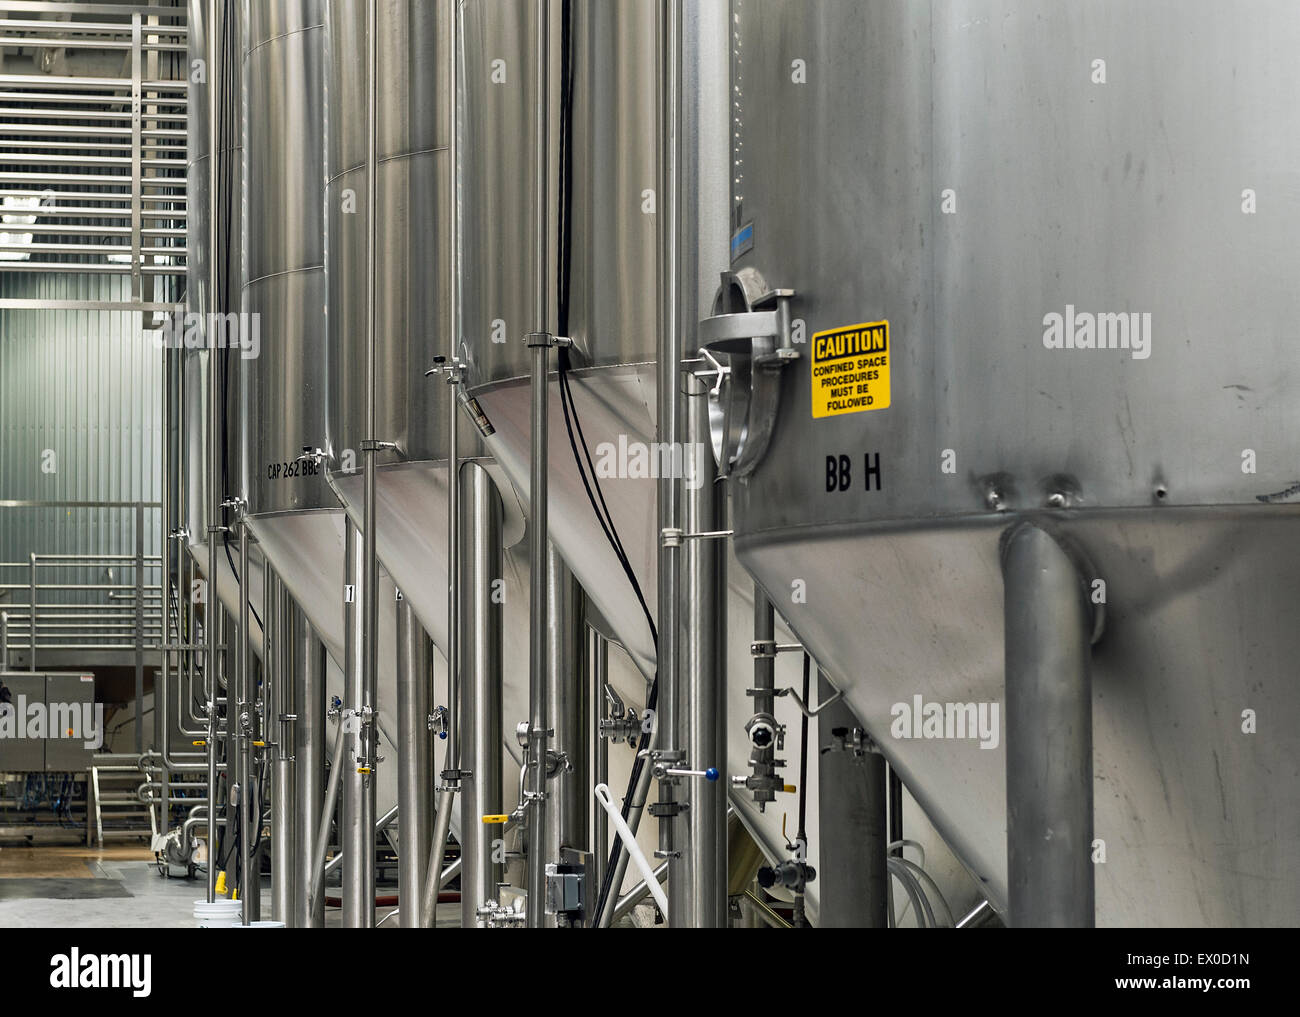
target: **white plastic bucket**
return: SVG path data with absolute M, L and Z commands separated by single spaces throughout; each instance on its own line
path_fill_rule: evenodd
M 211 903 L 205 900 L 195 901 L 193 915 L 198 920 L 200 928 L 222 928 L 229 927 L 232 921 L 238 920 L 242 915 L 242 902 L 238 900 L 222 898 L 218 898 Z

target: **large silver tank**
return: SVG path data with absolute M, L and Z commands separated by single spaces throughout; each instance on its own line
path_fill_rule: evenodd
M 241 360 L 241 403 L 245 446 L 237 492 L 247 498 L 250 528 L 264 555 L 304 611 L 335 663 L 344 661 L 345 513 L 326 481 L 323 464 L 301 453 L 326 446 L 328 393 L 324 216 L 325 0 L 284 0 L 274 3 L 246 2 L 243 59 L 243 311 L 260 315 L 259 355 Z M 395 588 L 381 572 L 378 687 L 382 755 L 395 761 L 396 656 Z M 379 767 L 380 811 L 396 801 L 396 765 Z M 342 675 L 331 667 L 326 688 L 333 694 L 342 694 Z
M 449 308 L 448 257 L 451 241 L 449 206 L 450 73 L 446 64 L 449 5 L 408 0 L 384 0 L 379 4 L 378 181 L 376 380 L 377 433 L 369 434 L 367 418 L 366 163 L 368 143 L 367 5 L 335 0 L 325 7 L 328 31 L 326 177 L 329 368 L 329 445 L 332 483 L 359 526 L 361 518 L 365 438 L 394 441 L 399 449 L 377 453 L 377 550 L 437 645 L 445 647 L 447 616 L 446 462 L 450 389 L 442 377 L 424 375 L 448 349 Z M 466 457 L 479 450 L 466 417 L 459 449 Z
M 613 4 L 579 1 L 573 4 L 575 57 L 573 223 L 574 249 L 568 329 L 582 351 L 573 383 L 580 416 L 589 435 L 653 434 L 655 332 L 657 315 L 655 214 L 643 212 L 644 191 L 657 189 L 657 66 L 654 51 L 656 5 L 646 0 Z M 462 314 L 474 390 L 497 432 L 487 444 L 522 494 L 528 490 L 530 356 L 522 338 L 533 329 L 534 255 L 532 236 L 535 170 L 531 146 L 538 106 L 535 81 L 536 4 L 524 0 L 482 0 L 464 4 L 463 253 Z M 612 552 L 601 538 L 569 450 L 557 389 L 551 385 L 551 536 L 623 645 L 645 673 L 653 673 L 653 645 L 643 617 Z M 653 603 L 654 528 L 643 525 L 653 504 L 639 485 L 613 484 L 605 493 L 649 602 Z M 552 130 L 551 181 L 558 179 L 558 136 Z M 561 33 L 558 15 L 549 29 L 556 53 Z
M 1106 586 L 1105 631 L 1093 654 L 1095 836 L 1106 843 L 1105 864 L 1096 865 L 1097 922 L 1115 925 L 1292 925 L 1300 905 L 1300 698 L 1295 679 L 1300 556 L 1291 537 L 1300 403 L 1291 366 L 1300 298 L 1293 279 L 1300 199 L 1289 182 L 1299 158 L 1300 10 L 1284 0 L 1252 4 L 1249 15 L 1206 0 L 1108 2 L 733 0 L 735 267 L 759 270 L 768 287 L 794 289 L 793 316 L 806 333 L 888 320 L 891 390 L 888 407 L 814 418 L 811 341 L 782 376 L 774 437 L 750 479 L 733 486 L 738 555 L 778 602 L 996 904 L 1006 904 L 1005 754 L 970 741 L 915 741 L 890 736 L 894 703 L 1003 700 L 1003 600 L 998 538 L 1022 514 L 1044 519 L 1089 557 Z M 1087 313 L 1149 313 L 1147 349 L 1050 349 L 1043 337 L 1068 306 Z M 828 491 L 827 457 L 851 462 L 848 489 Z M 806 602 L 790 601 L 793 581 L 806 582 Z M 867 488 L 865 455 L 881 473 Z
M 221 3 L 223 51 L 218 62 L 228 71 L 222 97 L 228 108 L 220 129 L 222 193 L 230 198 L 219 203 L 218 242 L 222 254 L 216 302 L 212 300 L 209 267 L 211 163 L 208 108 L 210 85 L 221 86 L 223 69 L 208 67 L 209 5 L 205 0 L 190 0 L 188 7 L 188 54 L 191 68 L 200 60 L 205 71 L 201 81 L 190 75 L 188 92 L 187 143 L 187 230 L 186 311 L 198 315 L 239 309 L 242 272 L 241 216 L 242 140 L 240 135 L 242 90 L 239 86 L 243 18 L 236 0 Z M 190 349 L 177 352 L 181 359 L 182 414 L 179 467 L 184 477 L 184 515 L 175 522 L 187 532 L 189 550 L 202 574 L 208 570 L 209 508 L 206 457 L 209 364 L 215 359 L 222 365 L 228 438 L 225 444 L 223 473 L 234 491 L 242 475 L 239 433 L 239 353 Z M 238 616 L 239 586 L 231 556 L 218 554 L 218 572 L 214 585 L 217 598 L 233 616 Z M 255 547 L 250 556 L 249 590 L 255 604 L 262 604 L 262 555 Z M 262 631 L 256 626 L 251 634 L 255 653 L 261 655 Z
M 599 446 L 654 442 L 658 321 L 657 248 L 659 87 L 655 44 L 660 6 L 651 0 L 577 0 L 572 4 L 574 51 L 572 271 L 567 332 L 575 341 L 574 400 L 593 458 Z M 533 162 L 531 147 L 535 123 L 535 4 L 527 0 L 470 0 L 463 5 L 464 58 L 461 178 L 463 237 L 462 314 L 474 393 L 496 430 L 485 443 L 526 501 L 529 484 L 529 355 L 522 338 L 533 329 Z M 636 684 L 631 665 L 648 677 L 655 673 L 654 648 L 640 605 L 600 530 L 572 457 L 555 381 L 550 385 L 550 524 L 554 541 L 617 641 L 628 651 L 621 684 Z M 749 774 L 749 745 L 742 728 L 753 713 L 751 660 L 747 654 L 753 622 L 752 582 L 733 561 L 729 570 L 728 772 Z M 631 475 L 601 480 L 601 488 L 649 605 L 655 605 L 656 481 Z M 689 3 L 687 37 L 700 46 L 697 101 L 703 137 L 726 138 L 725 9 L 711 3 Z M 709 298 L 726 259 L 725 179 L 710 185 L 702 168 L 699 206 L 703 290 Z M 787 857 L 781 823 L 796 801 L 787 795 L 762 813 L 745 792 L 732 799 L 747 826 L 771 857 Z M 800 663 L 792 653 L 777 658 L 777 687 L 799 687 Z M 798 740 L 799 712 L 788 696 L 777 700 L 776 716 Z M 699 160 L 726 176 L 726 148 L 716 158 L 703 152 Z M 551 180 L 558 179 L 558 131 L 552 129 Z M 552 22 L 553 67 L 559 67 L 559 16 Z M 657 823 L 646 818 L 640 838 L 653 848 Z M 809 914 L 817 916 L 818 886 L 810 885 Z M 806 792 L 816 801 L 816 766 L 812 766 Z M 809 833 L 816 865 L 816 818 L 809 816 Z M 779 627 L 778 640 L 788 643 L 794 637 Z M 641 706 L 640 689 L 628 701 Z

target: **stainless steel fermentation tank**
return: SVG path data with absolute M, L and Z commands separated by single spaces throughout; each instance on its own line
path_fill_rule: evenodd
M 657 340 L 659 333 L 658 246 L 660 85 L 656 44 L 661 6 L 649 0 L 577 0 L 571 5 L 573 62 L 569 269 L 565 333 L 574 340 L 572 384 L 575 405 L 592 458 L 601 464 L 601 490 L 652 612 L 656 601 L 656 480 L 629 463 L 655 441 Z M 464 53 L 461 167 L 463 336 L 467 345 L 470 386 L 496 431 L 485 443 L 525 500 L 530 486 L 530 352 L 523 339 L 534 327 L 535 248 L 531 242 L 536 168 L 528 148 L 540 106 L 536 92 L 537 4 L 529 0 L 470 0 L 462 6 Z M 655 673 L 655 648 L 641 608 L 600 528 L 574 462 L 554 375 L 549 402 L 549 522 L 552 538 L 589 597 L 598 622 L 648 679 Z M 725 21 L 716 5 L 689 3 L 691 59 L 703 66 L 716 58 L 719 73 L 690 95 L 704 137 L 726 138 Z M 712 171 L 717 187 L 701 182 L 699 233 L 709 299 L 726 251 L 725 143 L 715 161 L 701 155 L 701 181 Z M 753 713 L 751 660 L 746 653 L 728 653 L 729 760 L 696 760 L 734 774 L 748 774 L 750 748 L 742 729 Z M 732 799 L 771 857 L 786 857 L 781 831 L 783 814 L 796 808 L 791 795 L 761 814 L 746 792 Z M 559 180 L 561 4 L 549 4 L 552 81 L 550 180 Z M 728 574 L 732 646 L 748 647 L 753 618 L 752 583 L 734 564 Z M 557 278 L 561 186 L 550 199 L 552 291 L 562 290 Z M 777 687 L 799 683 L 797 654 L 782 654 L 777 663 Z M 778 700 L 777 715 L 797 739 L 799 713 L 788 697 Z M 655 822 L 641 826 L 643 843 L 653 844 Z M 815 916 L 818 887 L 809 891 L 809 908 Z M 639 687 L 628 700 L 640 707 L 645 693 Z M 816 800 L 815 766 L 807 792 Z
M 376 552 L 438 649 L 448 651 L 448 489 L 449 416 L 455 391 L 443 374 L 426 374 L 452 353 L 451 219 L 451 71 L 449 58 L 450 4 L 415 0 L 383 0 L 376 11 L 382 60 L 378 66 L 376 291 L 377 434 L 366 433 L 366 300 L 367 88 L 366 73 L 367 21 L 365 5 L 337 0 L 326 7 L 329 61 L 326 73 L 326 186 L 329 365 L 329 429 L 326 450 L 331 483 L 358 528 L 364 524 L 364 442 L 368 437 L 397 446 L 376 453 Z M 469 415 L 461 411 L 458 446 L 464 485 L 473 484 L 477 467 L 463 466 L 470 458 L 491 476 L 502 503 L 500 537 L 504 545 L 498 595 L 502 604 L 501 701 L 503 787 L 481 795 L 506 813 L 516 805 L 520 758 L 513 727 L 528 718 L 529 545 L 522 507 L 507 474 L 486 453 Z M 609 677 L 625 698 L 639 698 L 642 682 L 616 661 Z M 433 706 L 451 706 L 444 662 L 439 654 Z M 462 768 L 468 768 L 469 742 L 460 740 Z M 452 811 L 452 831 L 460 835 L 460 808 Z M 461 532 L 462 547 L 473 548 L 475 535 Z M 438 770 L 449 765 L 439 742 Z M 472 577 L 474 565 L 463 555 L 462 568 Z M 625 775 L 624 760 L 615 759 L 613 770 Z M 466 617 L 476 608 L 467 601 L 460 606 Z M 462 685 L 473 680 L 463 663 Z M 470 510 L 467 488 L 462 511 Z
M 410 0 L 381 0 L 377 13 L 381 61 L 378 66 L 376 290 L 376 434 L 370 434 L 367 416 L 367 151 L 368 147 L 367 12 L 365 4 L 336 0 L 327 5 L 328 61 L 326 72 L 326 184 L 329 383 L 327 461 L 331 484 L 357 528 L 364 528 L 364 443 L 369 437 L 396 446 L 376 452 L 376 553 L 438 649 L 448 648 L 448 489 L 449 418 L 454 391 L 443 373 L 427 374 L 450 354 L 450 175 L 451 73 L 447 57 L 451 5 Z M 510 726 L 527 715 L 526 647 L 521 636 L 527 629 L 526 560 L 507 552 L 499 591 L 508 621 L 504 627 L 505 716 Z M 499 480 L 507 545 L 517 544 L 523 535 L 523 515 L 508 482 L 492 462 L 479 459 Z M 470 418 L 462 414 L 457 446 L 462 460 L 482 455 Z M 444 661 L 440 654 L 431 707 L 451 705 Z M 498 809 L 514 803 L 514 780 L 507 781 Z M 436 771 L 453 765 L 439 751 Z M 518 760 L 506 758 L 506 773 L 517 772 Z M 461 829 L 457 810 L 453 811 L 453 831 Z
M 746 272 L 736 297 L 790 289 L 794 360 L 778 371 L 775 401 L 752 392 L 751 437 L 774 421 L 769 445 L 749 448 L 753 473 L 732 483 L 738 557 L 770 592 L 999 909 L 1008 903 L 1006 741 L 989 750 L 970 738 L 919 740 L 890 734 L 896 703 L 1001 703 L 1012 714 L 1003 684 L 1005 611 L 999 542 L 1018 521 L 1032 521 L 1072 553 L 1091 604 L 1104 598 L 1104 623 L 1091 654 L 1093 837 L 1104 844 L 1104 863 L 1094 865 L 1099 925 L 1289 925 L 1300 907 L 1300 692 L 1295 681 L 1300 555 L 1293 533 L 1299 408 L 1292 365 L 1300 303 L 1293 272 L 1300 199 L 1288 182 L 1299 160 L 1300 12 L 1289 2 L 1261 2 L 1245 13 L 1214 2 L 963 2 L 733 0 L 733 268 Z M 888 380 L 862 378 L 873 408 L 824 391 L 813 367 L 828 363 L 816 333 L 887 321 Z M 1128 348 L 1056 348 L 1066 329 L 1087 341 L 1087 315 L 1132 314 Z M 806 602 L 789 602 L 793 582 L 806 585 Z M 815 416 L 833 398 L 841 412 Z
M 242 89 L 238 87 L 243 19 L 236 1 L 219 4 L 224 17 L 219 36 L 224 42 L 222 66 L 208 68 L 208 37 L 210 5 L 206 0 L 190 0 L 188 7 L 188 53 L 191 67 L 202 66 L 204 74 L 191 74 L 187 110 L 187 195 L 189 250 L 186 275 L 186 310 L 205 322 L 209 313 L 238 312 L 242 274 L 241 212 L 242 144 L 240 135 Z M 222 470 L 232 485 L 240 483 L 242 447 L 239 438 L 239 352 L 199 349 L 178 350 L 182 402 L 178 468 L 183 478 L 184 513 L 175 521 L 201 574 L 207 575 L 210 514 L 206 462 L 208 423 L 208 372 L 215 359 L 224 372 L 226 434 Z M 218 246 L 221 256 L 215 301 L 210 274 L 210 192 L 212 177 L 209 125 L 209 87 L 220 87 L 224 112 L 218 134 L 221 147 L 219 187 L 224 197 L 219 203 Z M 214 592 L 228 613 L 237 618 L 240 593 L 233 556 L 220 553 Z M 263 566 L 261 552 L 255 549 L 251 557 L 249 587 L 254 603 L 261 604 Z M 261 656 L 263 633 L 256 626 L 251 634 L 255 652 Z
M 324 0 L 243 4 L 242 125 L 243 285 L 241 311 L 259 316 L 260 348 L 257 356 L 240 360 L 240 415 L 243 446 L 238 480 L 229 494 L 245 497 L 251 533 L 339 667 L 346 661 L 345 586 L 360 581 L 345 579 L 345 515 L 325 479 L 325 463 L 304 451 L 325 447 L 328 397 L 324 215 L 325 101 L 326 34 Z M 395 591 L 390 580 L 380 574 L 378 675 L 380 754 L 395 760 L 396 644 Z M 396 766 L 378 767 L 379 814 L 397 802 Z M 336 667 L 328 670 L 327 691 L 343 696 L 342 677 Z

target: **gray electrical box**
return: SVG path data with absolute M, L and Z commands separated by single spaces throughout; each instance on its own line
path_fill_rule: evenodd
M 19 772 L 75 772 L 89 770 L 97 743 L 102 741 L 102 711 L 96 709 L 94 677 L 88 674 L 9 672 L 0 677 L 10 693 L 11 703 L 1 708 L 8 714 L 0 718 L 0 771 Z

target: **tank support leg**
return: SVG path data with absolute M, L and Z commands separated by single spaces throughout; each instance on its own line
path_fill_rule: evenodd
M 1008 825 L 1009 924 L 1013 927 L 1090 927 L 1094 925 L 1094 873 L 1092 859 L 1093 793 L 1090 655 L 1092 616 L 1084 580 L 1071 557 L 1051 535 L 1030 523 L 1021 523 L 1004 534 L 1001 554 L 1004 583 L 1005 681 L 1005 729 Z

